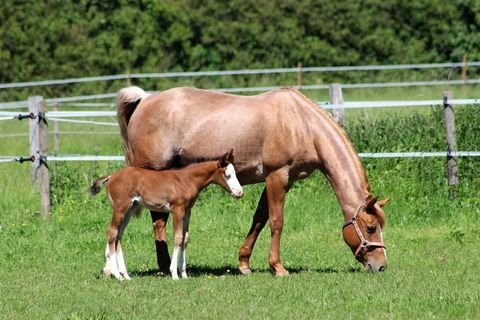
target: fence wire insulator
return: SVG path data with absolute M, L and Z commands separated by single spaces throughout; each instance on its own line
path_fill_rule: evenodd
M 47 161 L 47 157 L 45 156 L 40 156 L 39 161 L 41 166 L 42 165 L 44 165 L 49 171 L 49 167 Z
M 14 160 L 18 162 L 20 162 L 18 163 L 29 162 L 34 162 L 36 160 L 35 156 L 31 155 L 33 156 L 27 157 L 22 157 L 22 156 L 17 159 Z
M 26 118 L 30 119 L 34 119 L 36 118 L 34 114 L 32 113 L 28 113 L 30 114 L 20 114 L 14 118 L 17 118 L 19 120 L 28 119 Z
M 38 115 L 38 121 L 39 123 L 42 122 L 46 125 L 48 126 L 47 120 L 45 114 L 45 112 L 39 112 Z

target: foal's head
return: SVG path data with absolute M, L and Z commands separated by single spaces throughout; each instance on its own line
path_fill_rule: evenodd
M 232 194 L 235 198 L 239 198 L 243 196 L 243 189 L 238 180 L 236 174 L 233 164 L 234 160 L 233 153 L 233 149 L 232 149 L 221 157 L 217 162 L 217 170 L 212 180 L 217 184 L 221 186 L 226 190 Z

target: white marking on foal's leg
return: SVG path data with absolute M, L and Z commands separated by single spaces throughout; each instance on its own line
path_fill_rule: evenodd
M 121 276 L 126 280 L 131 280 L 130 276 L 128 274 L 126 266 L 123 255 L 123 251 L 122 248 L 121 243 L 119 240 L 117 247 L 117 259 L 118 269 Z
M 180 257 L 181 262 L 179 262 L 179 264 L 181 267 L 181 277 L 185 279 L 187 279 L 188 278 L 186 270 L 186 266 L 187 262 L 186 257 L 186 247 L 187 246 L 183 245 L 180 250 L 181 250 L 181 259 Z
M 109 264 L 109 268 L 111 272 L 111 276 L 112 275 L 117 279 L 121 281 L 123 278 L 119 272 L 118 268 L 117 255 L 118 254 L 114 253 L 110 255 Z
M 181 267 L 181 276 L 184 280 L 188 278 L 186 270 L 187 260 L 186 252 L 189 239 L 189 223 L 191 212 L 190 208 L 186 213 L 183 224 L 183 240 L 181 246 L 181 250 L 179 266 Z
M 172 277 L 173 280 L 177 280 L 179 279 L 178 274 L 178 264 L 179 256 L 180 246 L 174 246 L 173 253 L 172 255 L 170 269 Z
M 107 241 L 107 243 L 105 253 L 105 259 L 106 263 L 103 269 L 103 273 L 105 277 L 110 277 L 111 273 L 110 265 L 110 261 L 109 246 Z

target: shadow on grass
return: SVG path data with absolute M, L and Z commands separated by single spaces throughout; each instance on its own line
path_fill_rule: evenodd
M 237 266 L 230 265 L 226 265 L 218 267 L 214 267 L 202 265 L 189 265 L 187 268 L 188 277 L 216 276 L 214 277 L 227 276 L 233 276 L 242 275 Z M 362 271 L 360 267 L 351 267 L 347 269 L 338 269 L 329 267 L 323 268 L 292 267 L 291 267 L 287 268 L 290 274 L 313 273 L 325 274 L 344 273 L 356 273 Z M 158 269 L 149 269 L 147 270 L 135 270 L 129 273 L 131 276 L 140 277 L 170 277 L 170 271 L 161 271 Z M 252 268 L 252 274 L 273 274 L 269 268 Z

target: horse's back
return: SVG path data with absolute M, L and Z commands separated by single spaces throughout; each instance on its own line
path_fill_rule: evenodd
M 288 89 L 281 89 L 253 96 L 242 96 L 191 88 L 174 88 L 150 96 L 142 100 L 131 118 L 128 130 L 129 142 L 134 155 L 134 165 L 150 167 L 161 169 L 169 167 L 175 159 L 187 164 L 199 158 L 216 158 L 232 148 L 235 150 L 235 162 L 242 177 L 242 171 L 249 170 L 251 175 L 262 176 L 263 166 L 281 166 L 299 154 L 307 155 L 311 151 L 299 152 L 298 148 L 315 149 L 308 128 L 308 122 L 312 120 L 312 115 L 317 115 L 310 106 L 306 106 L 296 90 Z

